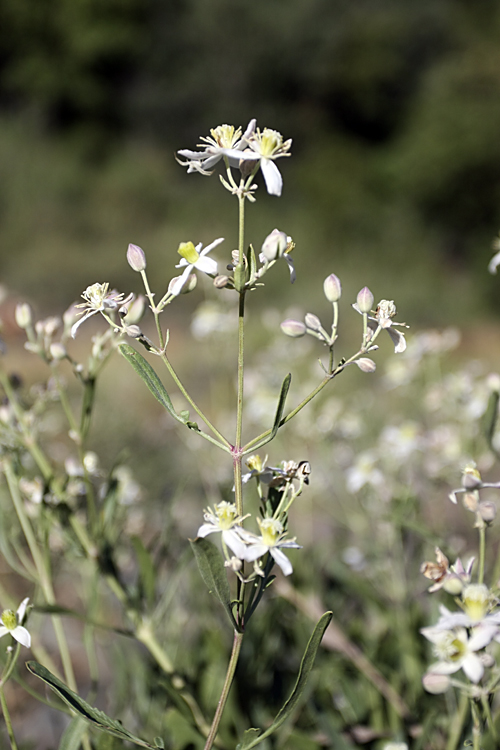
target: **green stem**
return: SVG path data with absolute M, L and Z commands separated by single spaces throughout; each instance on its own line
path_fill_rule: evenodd
M 18 748 L 13 731 L 11 720 L 4 694 L 3 688 L 4 687 L 0 686 L 0 700 L 7 730 L 12 750 L 18 750 Z
M 236 668 L 243 638 L 243 633 L 239 633 L 235 630 L 232 651 L 224 683 L 212 724 L 205 745 L 204 750 L 210 750 L 214 744 L 224 709 L 226 704 Z
M 468 710 L 469 704 L 469 699 L 463 692 L 460 696 L 459 707 L 450 722 L 451 729 L 446 746 L 446 750 L 456 750 L 462 733 Z
M 46 601 L 48 605 L 56 605 L 56 600 L 47 566 L 38 545 L 30 522 L 25 512 L 23 502 L 18 489 L 15 473 L 9 460 L 4 460 L 4 471 L 16 513 L 36 567 L 40 585 Z M 60 618 L 56 615 L 52 615 L 52 622 L 58 645 L 65 676 L 68 686 L 76 692 L 76 683 L 69 650 Z
M 483 524 L 479 529 L 479 562 L 478 583 L 483 584 L 484 580 L 485 556 L 486 526 Z

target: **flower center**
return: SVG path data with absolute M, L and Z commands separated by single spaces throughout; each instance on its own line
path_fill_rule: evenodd
M 260 152 L 263 157 L 271 157 L 274 153 L 282 144 L 283 139 L 281 134 L 277 131 L 265 128 L 260 137 Z
M 267 518 L 262 521 L 258 520 L 259 525 L 263 541 L 266 546 L 271 547 L 275 546 L 283 530 L 283 526 L 277 519 Z
M 241 133 L 241 129 L 239 127 L 235 134 L 235 128 L 226 124 L 223 124 L 214 129 L 211 129 L 210 133 L 216 145 L 222 148 L 232 148 L 235 142 Z
M 94 308 L 100 309 L 102 305 L 108 291 L 109 284 L 107 283 L 102 284 L 96 283 L 87 288 L 83 294 L 82 297 L 87 300 L 90 306 Z
M 186 260 L 190 265 L 194 265 L 198 261 L 200 256 L 192 242 L 185 243 L 180 243 L 178 250 L 178 254 Z
M 486 586 L 482 584 L 471 584 L 463 590 L 463 601 L 466 614 L 470 617 L 471 620 L 476 622 L 481 621 L 486 614 L 488 609 L 489 599 L 489 592 Z
M 4 610 L 0 618 L 4 626 L 10 631 L 14 630 L 17 626 L 17 617 L 15 612 L 11 610 Z
M 237 510 L 235 504 L 224 501 L 215 506 L 215 510 L 219 523 L 219 527 L 223 530 L 228 530 L 233 526 L 237 515 Z

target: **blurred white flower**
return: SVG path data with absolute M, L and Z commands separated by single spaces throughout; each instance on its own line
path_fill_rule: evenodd
M 4 610 L 0 618 L 2 625 L 0 625 L 0 638 L 9 633 L 16 640 L 22 645 L 28 648 L 31 646 L 31 637 L 28 631 L 22 624 L 24 619 L 29 598 L 25 598 L 21 603 L 16 613 L 12 610 Z
M 221 532 L 224 543 L 239 557 L 238 551 L 241 545 L 241 540 L 240 535 L 242 530 L 240 524 L 248 516 L 238 516 L 237 510 L 235 504 L 223 501 L 214 506 L 214 511 L 209 506 L 204 513 L 205 523 L 198 529 L 197 536 L 203 538 L 212 533 Z
M 444 630 L 433 627 L 424 628 L 420 631 L 433 645 L 434 655 L 440 660 L 430 666 L 428 671 L 435 674 L 447 675 L 452 674 L 461 669 L 472 682 L 478 683 L 484 674 L 484 664 L 476 653 L 490 643 L 497 631 L 495 626 L 476 628 L 470 638 L 465 628 L 458 628 L 454 630 Z
M 74 306 L 78 308 L 85 308 L 79 314 L 83 314 L 82 318 L 72 325 L 71 330 L 71 336 L 74 338 L 78 329 L 82 323 L 92 316 L 100 312 L 113 311 L 126 304 L 133 298 L 133 295 L 129 295 L 126 300 L 123 300 L 123 293 L 119 293 L 115 290 L 109 291 L 109 283 L 96 283 L 88 287 L 81 295 L 85 302 Z
M 281 550 L 281 548 L 292 548 L 299 549 L 302 547 L 296 543 L 295 539 L 287 540 L 281 522 L 276 519 L 270 518 L 266 518 L 261 521 L 258 517 L 257 522 L 261 532 L 261 536 L 256 535 L 243 529 L 240 530 L 239 538 L 236 546 L 232 548 L 234 552 L 239 558 L 248 562 L 253 562 L 267 553 L 271 555 L 282 571 L 285 576 L 290 575 L 293 571 L 292 565 L 286 556 Z

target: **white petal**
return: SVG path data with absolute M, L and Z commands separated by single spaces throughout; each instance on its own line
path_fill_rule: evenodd
M 489 263 L 488 268 L 488 269 L 491 274 L 496 274 L 497 272 L 497 268 L 500 264 L 500 252 L 497 252 L 492 258 Z
M 472 651 L 477 651 L 483 648 L 490 643 L 498 632 L 498 627 L 493 624 L 490 625 L 487 624 L 483 625 L 479 625 L 473 629 L 473 633 L 468 642 L 469 649 Z
M 10 632 L 4 625 L 0 626 L 0 638 Z
M 284 575 L 286 576 L 290 575 L 293 571 L 292 565 L 284 553 L 278 548 L 274 547 L 275 548 L 270 548 L 269 552 L 281 569 Z
M 395 353 L 403 353 L 406 349 L 406 342 L 405 338 L 403 334 L 392 327 L 386 328 L 387 332 L 395 345 Z
M 77 330 L 81 325 L 84 322 L 90 317 L 100 311 L 98 310 L 88 310 L 79 321 L 78 321 L 72 326 L 71 331 L 71 338 L 75 338 Z
M 281 195 L 283 181 L 279 170 L 273 161 L 266 159 L 262 159 L 261 164 L 261 168 L 266 185 L 267 190 L 269 194 L 279 196 Z
M 212 533 L 220 531 L 220 528 L 218 528 L 212 524 L 208 523 L 207 523 L 205 524 L 204 524 L 199 528 L 197 533 L 197 537 L 201 537 L 203 538 Z
M 31 637 L 27 629 L 19 625 L 11 631 L 11 635 L 22 645 L 30 649 L 31 643 Z
M 471 653 L 466 656 L 463 660 L 461 665 L 464 672 L 469 679 L 474 683 L 478 683 L 482 677 L 484 673 L 484 667 L 480 659 L 476 655 Z
M 177 150 L 178 154 L 190 160 L 201 160 L 206 158 L 210 155 L 208 150 L 202 151 L 192 151 L 188 149 Z
M 224 241 L 224 238 L 218 238 L 211 243 L 202 250 L 201 251 L 202 244 L 200 243 L 196 247 L 197 252 L 199 252 L 202 257 L 203 257 L 209 253 L 213 249 Z
M 179 276 L 175 282 L 170 286 L 170 293 L 177 297 L 180 294 L 182 289 L 188 278 L 192 270 L 193 266 L 192 264 L 188 264 L 183 272 L 181 276 Z
M 243 556 L 239 559 L 243 559 L 248 562 L 252 562 L 269 552 L 269 547 L 263 543 L 259 542 L 249 545 L 245 545 L 245 548 L 243 552 Z
M 201 256 L 198 260 L 194 265 L 195 268 L 204 273 L 209 274 L 216 274 L 218 266 L 216 261 L 211 258 Z
M 17 611 L 17 617 L 19 622 L 22 623 L 24 619 L 28 602 L 29 602 L 29 597 L 26 597 L 21 603 L 18 608 Z
M 239 144 L 238 143 L 238 148 L 244 148 L 247 144 L 248 139 L 252 136 L 255 131 L 256 125 L 256 120 L 254 117 L 249 123 L 245 131 Z

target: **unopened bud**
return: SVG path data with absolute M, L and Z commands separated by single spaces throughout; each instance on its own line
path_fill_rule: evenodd
M 482 520 L 487 524 L 491 524 L 494 520 L 496 516 L 496 506 L 494 502 L 490 501 L 481 501 L 478 506 L 478 511 L 480 515 Z
M 266 238 L 262 246 L 261 251 L 267 261 L 271 261 L 282 256 L 287 248 L 287 235 L 275 228 Z
M 128 308 L 124 321 L 125 325 L 132 325 L 136 323 L 141 320 L 145 312 L 146 308 L 146 301 L 144 295 L 140 295 L 135 299 L 134 299 Z
M 15 319 L 17 324 L 21 329 L 25 329 L 29 327 L 32 323 L 32 311 L 30 305 L 27 303 L 21 303 L 16 306 L 15 313 Z
M 376 369 L 376 365 L 374 361 L 369 358 L 363 358 L 363 357 L 356 360 L 355 362 L 361 371 L 367 373 L 373 373 Z
M 305 316 L 305 323 L 308 328 L 314 331 L 318 331 L 321 330 L 322 326 L 320 319 L 315 315 L 311 313 L 307 313 Z
M 53 360 L 61 360 L 65 358 L 67 354 L 66 348 L 61 342 L 55 342 L 50 345 L 50 354 Z
M 126 326 L 126 331 L 127 335 L 131 337 L 136 339 L 142 336 L 142 332 L 139 326 L 135 325 L 129 325 L 131 326 Z
M 325 296 L 329 302 L 333 303 L 340 300 L 342 291 L 341 287 L 341 283 L 339 279 L 336 275 L 332 273 L 325 279 L 323 287 Z
M 450 679 L 448 675 L 427 672 L 423 677 L 422 681 L 424 689 L 431 694 L 440 694 L 446 692 L 450 685 Z
M 130 266 L 134 271 L 139 272 L 145 270 L 146 266 L 146 259 L 144 251 L 138 246 L 133 244 L 129 244 L 127 252 L 127 260 Z
M 219 275 L 217 276 L 216 276 L 213 283 L 215 287 L 220 289 L 226 287 L 229 281 L 229 277 L 226 275 Z
M 463 504 L 466 509 L 472 512 L 476 512 L 478 508 L 479 501 L 478 500 L 478 493 L 473 491 L 464 493 L 463 500 Z
M 464 587 L 464 583 L 460 577 L 454 574 L 449 574 L 446 578 L 443 584 L 443 589 L 448 593 L 454 596 L 458 596 L 462 591 Z
M 374 301 L 374 297 L 369 288 L 365 286 L 357 295 L 357 305 L 361 313 L 369 313 L 373 306 Z
M 285 335 L 296 338 L 305 335 L 307 329 L 304 323 L 291 319 L 287 319 L 281 323 L 281 329 Z

